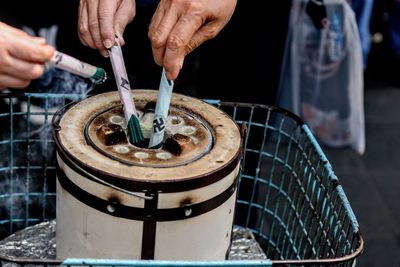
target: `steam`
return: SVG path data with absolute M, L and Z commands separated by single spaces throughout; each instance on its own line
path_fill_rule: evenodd
M 73 74 L 55 68 L 51 68 L 38 80 L 37 87 L 37 91 L 39 92 L 51 94 L 51 96 L 41 99 L 35 99 L 40 101 L 28 107 L 32 113 L 32 109 L 37 110 L 42 110 L 38 112 L 46 114 L 49 116 L 40 116 L 37 118 L 31 117 L 32 123 L 40 127 L 31 133 L 31 136 L 38 135 L 40 140 L 43 140 L 41 150 L 41 157 L 52 157 L 54 153 L 54 146 L 46 140 L 51 140 L 52 127 L 51 123 L 53 114 L 60 108 L 71 101 L 78 101 L 84 99 L 95 87 L 95 83 L 88 79 L 84 79 Z M 31 101 L 34 102 L 35 98 Z
M 0 239 L 15 231 L 45 219 L 55 217 L 55 196 L 43 193 L 55 192 L 55 168 L 56 164 L 54 143 L 52 139 L 52 114 L 69 102 L 84 99 L 94 89 L 96 84 L 89 79 L 85 79 L 55 68 L 51 68 L 37 81 L 32 84 L 35 93 L 47 93 L 48 97 L 32 95 L 29 102 L 25 101 L 13 101 L 9 103 L 0 103 L 7 114 L 12 104 L 14 114 L 23 114 L 13 116 L 13 125 L 11 130 L 10 117 L 0 118 L 1 129 L 0 130 L 0 153 L 3 157 L 0 161 Z M 25 218 L 35 219 L 25 224 Z M 11 142 L 2 144 L 3 140 L 12 140 Z M 2 220 L 14 220 L 11 224 Z M 29 119 L 27 114 L 29 109 Z
M 96 84 L 91 80 L 82 78 L 68 72 L 54 68 L 49 68 L 45 73 L 39 80 L 37 86 L 38 92 L 57 94 L 61 94 L 66 95 L 63 97 L 53 97 L 47 99 L 48 103 L 44 108 L 59 107 L 64 102 L 64 97 L 68 100 L 72 100 L 73 101 L 83 99 L 93 90 Z
M 17 230 L 46 219 L 55 217 L 55 195 L 46 193 L 55 191 L 55 168 L 56 164 L 54 143 L 52 139 L 52 114 L 67 103 L 84 99 L 94 89 L 96 84 L 92 81 L 52 67 L 47 67 L 45 74 L 38 80 L 31 84 L 32 93 L 46 93 L 48 97 L 31 95 L 30 101 L 22 101 L 14 99 L 8 102 L 0 99 L 0 123 L 0 153 L 1 157 L 0 164 L 0 239 Z M 32 28 L 25 26 L 21 29 L 33 36 L 40 36 L 46 39 L 46 42 L 56 48 L 58 25 L 53 25 L 48 28 L 42 28 L 35 32 Z M 11 106 L 13 117 L 4 114 L 11 114 Z M 25 218 L 32 219 L 26 222 Z

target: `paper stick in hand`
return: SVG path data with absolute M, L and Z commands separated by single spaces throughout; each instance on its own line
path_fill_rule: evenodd
M 152 134 L 150 139 L 149 148 L 156 148 L 160 147 L 163 143 L 164 135 L 170 103 L 171 98 L 174 84 L 173 81 L 167 79 L 165 69 L 162 70 L 161 80 L 157 100 L 155 112 L 153 122 L 153 129 Z
M 118 89 L 121 101 L 123 105 L 124 115 L 127 122 L 128 138 L 132 144 L 136 145 L 144 141 L 144 139 L 140 125 L 129 82 L 125 66 L 121 47 L 117 36 L 115 40 L 115 44 L 110 50 L 110 57 L 114 74 Z

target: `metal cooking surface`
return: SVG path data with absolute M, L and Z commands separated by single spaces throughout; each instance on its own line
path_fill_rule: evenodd
M 166 123 L 160 122 L 159 127 L 166 127 L 164 144 L 161 148 L 155 149 L 148 149 L 148 144 L 144 143 L 141 147 L 135 146 L 128 142 L 126 136 L 126 124 L 121 106 L 117 106 L 112 108 L 98 113 L 91 118 L 85 127 L 85 137 L 88 143 L 105 156 L 129 165 L 136 165 L 154 167 L 167 167 L 183 165 L 194 161 L 209 152 L 212 146 L 213 140 L 213 136 L 209 126 L 203 121 L 195 116 L 184 110 L 171 107 L 170 112 Z M 153 110 L 139 110 L 139 116 L 142 130 L 145 138 L 149 138 L 152 132 Z

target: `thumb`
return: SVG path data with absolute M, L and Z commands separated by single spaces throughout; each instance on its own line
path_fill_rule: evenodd
M 32 37 L 32 39 L 30 39 L 32 42 L 40 45 L 44 45 L 46 44 L 46 40 L 44 38 L 40 37 Z
M 215 37 L 217 34 L 222 28 L 222 26 L 215 22 L 213 22 L 205 25 L 200 28 L 192 37 L 185 49 L 186 54 L 190 53 L 206 41 Z
M 125 30 L 126 25 L 119 23 L 116 22 L 115 25 L 115 34 L 118 36 L 121 46 L 125 44 L 125 41 L 123 37 L 123 34 Z

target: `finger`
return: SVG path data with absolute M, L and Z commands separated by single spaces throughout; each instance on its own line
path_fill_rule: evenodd
M 185 56 L 190 53 L 206 41 L 216 36 L 217 32 L 220 32 L 215 27 L 211 25 L 208 25 L 201 28 L 194 34 L 192 38 L 186 46 L 185 51 L 185 53 L 180 55 L 176 57 L 176 62 L 180 62 L 177 66 L 173 66 L 171 70 L 171 68 L 166 68 L 167 70 L 167 78 L 171 80 L 172 80 L 176 79 L 179 74 L 179 73 L 182 68 Z M 219 28 L 222 29 L 222 27 Z
M 8 25 L 0 22 L 0 24 L 2 31 L 5 31 L 14 35 L 22 36 L 27 37 L 33 38 L 33 37 L 22 30 Z
M 223 25 L 218 25 L 218 23 L 213 23 L 213 22 L 205 25 L 200 28 L 192 37 L 185 49 L 185 55 L 189 54 L 190 53 L 206 41 L 211 39 L 214 38 L 223 27 Z
M 16 37 L 14 41 L 13 46 L 8 47 L 9 54 L 13 57 L 15 57 L 25 61 L 29 61 L 39 63 L 44 63 L 50 60 L 54 54 L 55 50 L 53 47 L 46 45 L 39 45 L 31 42 L 23 38 Z
M 148 36 L 151 42 L 151 37 L 155 30 L 158 26 L 163 18 L 165 14 L 165 9 L 162 1 L 158 6 L 154 14 L 153 15 L 151 22 L 149 26 Z M 164 54 L 165 49 L 162 51 L 161 56 L 159 52 L 157 54 L 157 51 L 154 51 L 154 48 L 152 48 L 153 52 L 153 56 L 156 63 L 161 66 L 162 65 L 162 61 Z
M 157 64 L 162 65 L 165 51 L 168 38 L 172 30 L 176 24 L 178 20 L 178 16 L 176 8 L 171 8 L 161 16 L 163 17 L 158 24 L 158 25 L 149 29 L 149 37 L 151 41 L 154 59 Z
M 167 71 L 166 75 L 169 80 L 175 80 L 179 74 L 179 73 L 183 66 L 184 60 L 187 54 L 191 53 L 194 50 L 207 40 L 208 40 L 203 34 L 202 32 L 196 32 L 185 48 L 185 53 L 182 53 L 176 57 L 176 63 L 174 63 L 179 65 L 175 65 L 172 67 L 166 67 L 166 71 Z
M 172 80 L 176 78 L 180 71 L 184 56 L 186 55 L 186 50 L 187 46 L 194 35 L 202 25 L 202 19 L 198 16 L 194 16 L 182 15 L 171 32 L 168 38 L 167 42 L 163 61 L 163 65 L 167 72 L 167 77 Z
M 98 8 L 98 18 L 100 29 L 101 42 L 104 47 L 108 49 L 114 45 L 115 34 L 114 27 L 114 22 L 115 14 L 117 10 L 118 6 L 118 1 L 112 0 L 100 0 Z
M 104 45 L 102 41 L 100 30 L 100 17 L 101 15 L 98 10 L 99 8 L 99 1 L 95 0 L 94 1 L 90 1 L 90 3 L 88 3 L 88 9 L 87 7 L 88 15 L 88 25 L 90 34 L 94 43 L 95 48 L 99 50 L 102 55 L 106 57 L 108 54 L 107 50 Z M 114 1 L 104 0 L 106 1 L 111 3 L 112 2 L 116 2 Z M 90 4 L 90 9 L 89 7 Z
M 32 42 L 33 42 L 39 45 L 44 45 L 46 44 L 46 40 L 45 38 L 37 37 L 31 37 Z
M 80 5 L 80 9 L 79 22 L 78 21 L 79 28 L 78 30 L 79 34 L 79 38 L 82 44 L 83 44 L 91 48 L 96 49 L 94 42 L 92 38 L 89 30 L 88 19 L 88 14 L 86 1 L 81 1 Z
M 26 88 L 30 83 L 30 81 L 25 79 L 20 79 L 12 76 L 6 75 L 0 75 L 0 88 Z
M 114 27 L 116 35 L 118 36 L 120 41 L 121 45 L 124 45 L 125 43 L 123 36 L 125 29 L 128 23 L 130 23 L 133 19 L 136 13 L 135 7 L 135 3 L 130 0 L 125 0 L 120 6 L 117 11 L 115 15 L 115 20 Z
M 165 13 L 165 9 L 163 4 L 162 3 L 164 2 L 160 2 L 160 3 L 157 7 L 156 11 L 154 13 L 149 26 L 149 38 L 150 36 L 150 32 L 154 31 L 153 30 L 153 28 L 156 28 L 159 24 L 163 18 Z
M 16 78 L 27 80 L 31 80 L 36 79 L 42 76 L 44 72 L 44 65 L 30 62 L 22 60 L 17 58 L 12 57 L 8 57 L 4 59 L 3 60 L 3 64 L 2 71 L 3 73 Z
M 155 12 L 154 13 L 152 18 L 151 19 L 149 27 L 149 32 L 150 32 L 152 28 L 157 27 L 160 23 L 162 19 L 163 18 L 165 13 L 165 9 L 166 9 L 163 3 L 165 2 L 161 1 L 160 2 L 157 7 Z

